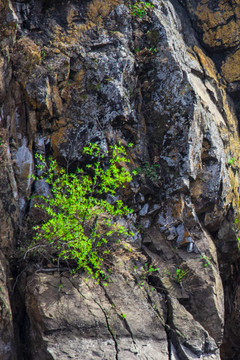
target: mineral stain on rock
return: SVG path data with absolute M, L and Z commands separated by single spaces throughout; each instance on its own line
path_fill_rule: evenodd
M 87 359 L 128 360 L 139 359 L 166 360 L 209 359 L 238 360 L 240 331 L 239 256 L 236 226 L 233 221 L 238 217 L 240 144 L 239 137 L 239 9 L 240 1 L 151 0 L 151 7 L 138 2 L 113 0 L 69 1 L 20 1 L 0 0 L 0 215 L 0 359 L 13 360 Z M 35 153 L 55 157 L 60 165 L 73 172 L 82 164 L 82 149 L 90 142 L 98 142 L 104 150 L 120 141 L 123 145 L 134 144 L 128 151 L 130 170 L 140 169 L 122 195 L 134 212 L 128 223 L 135 233 L 131 252 L 116 247 L 112 254 L 112 275 L 108 287 L 86 279 L 84 274 L 70 275 L 66 268 L 59 269 L 43 260 L 26 257 L 26 245 L 33 239 L 32 226 L 41 220 L 43 214 L 34 208 L 34 195 L 49 194 L 50 189 L 44 180 L 34 183 L 31 175 L 37 171 Z M 151 271 L 149 265 L 159 270 Z

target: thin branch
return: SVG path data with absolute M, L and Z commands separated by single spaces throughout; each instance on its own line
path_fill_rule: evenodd
M 41 244 L 39 245 L 37 245 L 33 247 L 28 249 L 25 253 L 23 259 L 25 260 L 27 256 L 28 253 L 33 250 L 40 247 L 45 247 L 49 245 L 45 244 L 47 245 Z

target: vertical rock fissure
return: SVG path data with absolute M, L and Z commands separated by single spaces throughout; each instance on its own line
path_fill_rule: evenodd
M 169 360 L 172 360 L 172 353 L 171 338 L 170 333 L 171 329 L 169 323 L 168 306 L 166 306 L 167 313 L 166 322 L 163 320 L 161 315 L 158 309 L 155 305 L 148 291 L 146 291 L 147 295 L 147 298 L 149 303 L 156 314 L 166 333 L 167 340 L 168 354 Z M 166 296 L 165 293 L 164 296 Z M 155 288 L 157 291 L 156 287 Z
M 162 325 L 163 326 L 166 333 L 167 341 L 168 355 L 168 359 L 171 360 L 173 359 L 173 356 L 172 345 L 174 341 L 173 338 L 173 334 L 175 331 L 173 327 L 172 321 L 172 317 L 170 309 L 171 304 L 170 303 L 168 295 L 164 294 L 166 306 L 166 321 L 163 320 L 161 315 L 158 310 L 157 307 L 153 307 L 154 304 L 148 292 L 147 293 L 148 301 L 153 309 Z M 186 360 L 185 356 L 179 360 Z
M 130 335 L 133 343 L 135 346 L 135 341 L 133 335 L 133 334 L 129 325 L 126 319 L 121 316 L 121 314 L 119 314 L 115 305 L 111 298 L 104 287 L 103 288 L 104 292 L 106 297 L 111 305 L 112 306 L 113 306 L 119 318 L 123 323 L 126 329 Z
M 166 307 L 167 311 L 167 313 L 166 322 L 164 322 L 160 313 L 156 306 L 155 308 L 154 305 L 150 295 L 149 296 L 149 292 L 147 290 L 147 295 L 148 301 L 156 314 L 166 333 L 167 340 L 168 354 L 169 360 L 172 360 L 172 348 L 171 344 L 170 327 L 168 323 L 168 306 Z
M 19 289 L 20 276 L 19 275 L 14 278 L 15 282 L 13 288 L 9 290 L 10 295 L 10 299 L 12 314 L 12 319 L 14 331 L 14 340 L 16 351 L 17 360 L 31 360 L 31 356 L 29 352 L 29 337 L 26 335 L 29 331 L 29 319 L 27 314 L 25 302 L 25 298 L 23 298 L 22 293 Z M 14 274 L 14 268 L 13 271 Z
M 172 360 L 172 350 L 171 341 L 170 332 L 168 328 L 167 327 L 166 325 L 165 329 L 167 337 L 168 347 L 168 352 L 169 360 Z
M 172 335 L 173 331 L 171 327 L 171 323 L 170 306 L 170 302 L 167 294 L 166 297 L 166 311 L 167 309 L 166 318 L 166 322 L 165 329 L 167 337 L 168 344 L 169 360 L 172 360 L 172 346 L 173 342 Z
M 107 328 L 114 342 L 115 348 L 115 360 L 116 360 L 120 359 L 118 357 L 119 349 L 117 340 L 115 335 L 114 334 L 113 330 L 112 330 L 110 325 L 108 316 L 105 310 L 98 301 L 95 300 L 97 299 L 93 299 L 94 301 L 99 307 L 103 313 L 106 321 Z
M 183 336 L 182 335 L 181 333 L 177 333 L 173 323 L 173 315 L 171 301 L 169 295 L 166 295 L 167 314 L 166 323 L 167 334 L 168 344 L 169 354 L 169 359 L 172 360 L 172 356 L 173 354 L 172 350 L 172 346 L 174 346 L 177 352 L 177 353 L 179 360 L 189 360 L 189 359 L 185 354 L 182 349 L 179 342 L 179 337 Z

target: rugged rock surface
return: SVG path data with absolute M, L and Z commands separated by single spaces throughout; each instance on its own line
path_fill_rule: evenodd
M 0 178 L 1 248 L 1 287 L 0 358 L 13 360 L 86 359 L 177 359 L 239 360 L 239 257 L 236 231 L 234 221 L 238 214 L 239 190 L 239 135 L 238 128 L 239 90 L 239 1 L 152 0 L 153 8 L 148 8 L 143 16 L 134 16 L 130 2 L 92 0 L 88 2 L 66 1 L 18 1 L 0 0 L 0 88 L 1 124 L 0 165 L 2 169 Z M 63 165 L 73 172 L 81 163 L 82 148 L 91 141 L 100 143 L 103 149 L 120 140 L 124 145 L 131 142 L 135 145 L 127 151 L 131 161 L 130 169 L 140 168 L 124 196 L 134 211 L 131 225 L 135 233 L 132 252 L 117 249 L 113 254 L 113 273 L 108 287 L 86 280 L 83 275 L 70 276 L 66 271 L 58 272 L 42 263 L 22 262 L 18 252 L 32 236 L 29 230 L 39 216 L 28 197 L 34 194 L 48 193 L 49 189 L 44 182 L 33 183 L 31 176 L 35 170 L 34 154 L 39 153 L 47 157 L 51 154 Z M 160 270 L 148 273 L 149 263 Z

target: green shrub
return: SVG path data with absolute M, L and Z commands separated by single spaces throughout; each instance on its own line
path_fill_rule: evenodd
M 179 268 L 177 268 L 175 273 L 174 275 L 174 279 L 179 283 L 181 283 L 184 277 L 188 274 L 188 270 L 183 270 Z
M 147 15 L 148 10 L 149 10 L 155 7 L 150 3 L 148 2 L 141 2 L 143 1 L 133 4 L 135 5 L 130 5 L 131 11 L 131 13 L 133 17 L 137 17 L 142 18 Z
M 211 257 L 208 257 L 204 255 L 200 255 L 200 259 L 203 260 L 203 265 L 205 268 L 209 266 L 212 267 L 211 263 L 210 260 L 211 262 Z
M 92 161 L 83 168 L 78 168 L 76 174 L 66 172 L 63 168 L 59 168 L 56 161 L 50 158 L 48 167 L 42 155 L 35 155 L 39 163 L 38 167 L 43 176 L 33 178 L 37 180 L 44 179 L 51 187 L 51 196 L 40 196 L 40 200 L 35 206 L 44 210 L 48 219 L 39 226 L 35 226 L 36 235 L 34 239 L 35 244 L 48 243 L 58 258 L 74 264 L 73 272 L 81 268 L 94 278 L 105 276 L 103 268 L 103 255 L 110 252 L 109 240 L 114 237 L 118 241 L 133 234 L 117 222 L 120 218 L 132 212 L 128 207 L 123 205 L 123 201 L 116 198 L 114 204 L 110 204 L 105 197 L 109 194 L 114 196 L 120 187 L 124 188 L 132 179 L 131 173 L 123 166 L 129 161 L 126 156 L 125 148 L 120 145 L 111 146 L 109 152 L 101 153 L 99 146 L 95 144 L 91 144 L 82 151 Z
M 133 172 L 134 175 L 139 175 L 143 174 L 144 175 L 151 180 L 154 181 L 158 180 L 159 176 L 159 164 L 152 164 L 146 163 L 141 167 L 136 167 Z

